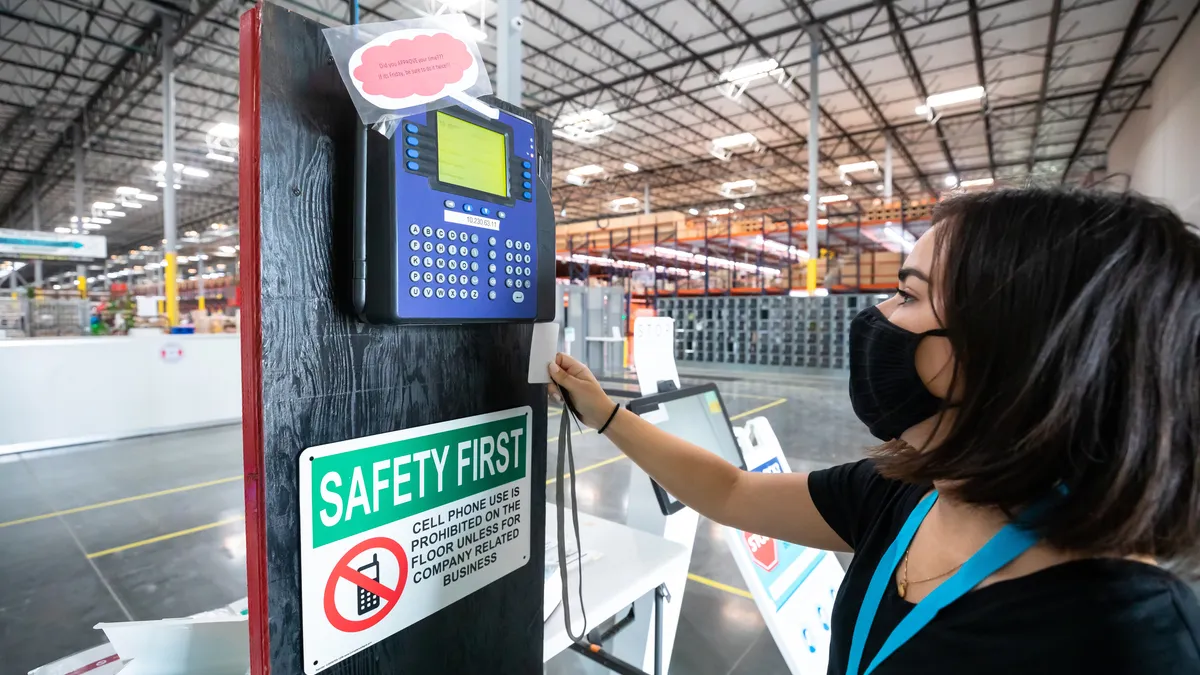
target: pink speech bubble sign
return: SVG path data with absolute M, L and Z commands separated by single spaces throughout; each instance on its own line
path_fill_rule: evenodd
M 352 75 L 365 95 L 380 96 L 392 99 L 406 99 L 412 97 L 435 97 L 451 86 L 461 81 L 474 62 L 472 55 L 463 41 L 448 33 L 440 32 L 432 34 L 418 35 L 411 38 L 402 37 L 387 43 L 368 47 L 361 54 L 361 64 L 353 69 Z

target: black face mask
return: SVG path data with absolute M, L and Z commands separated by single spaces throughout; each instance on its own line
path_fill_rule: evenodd
M 906 430 L 936 414 L 942 408 L 942 401 L 928 391 L 916 370 L 914 353 L 922 339 L 928 336 L 945 336 L 946 330 L 938 329 L 918 334 L 899 327 L 889 321 L 875 306 L 858 313 L 850 325 L 850 379 L 849 390 L 852 406 L 857 416 L 875 437 L 885 441 L 896 439 Z

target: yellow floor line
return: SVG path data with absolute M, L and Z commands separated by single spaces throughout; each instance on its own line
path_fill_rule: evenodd
M 92 559 L 176 538 L 234 523 L 244 520 L 244 516 L 239 516 L 159 536 L 88 554 L 87 558 Z
M 721 394 L 724 397 L 734 397 L 755 399 L 772 401 L 778 399 L 778 396 L 763 395 L 755 394 L 732 392 L 728 392 L 722 391 Z
M 11 526 L 43 520 L 122 504 L 208 487 L 242 480 L 243 476 L 239 475 L 159 491 L 83 506 L 0 523 L 0 529 Z
M 788 398 L 780 398 L 769 403 L 730 417 L 730 421 L 741 419 L 787 402 Z
M 730 594 L 749 599 L 753 599 L 752 595 L 749 591 L 731 586 L 723 583 L 694 574 L 689 573 L 687 579 Z
M 576 476 L 627 458 L 626 456 L 622 454 L 596 463 L 580 469 L 576 471 Z M 556 478 L 551 478 L 546 481 L 546 485 L 552 485 L 556 480 Z M 555 470 L 549 467 L 548 466 L 548 472 Z

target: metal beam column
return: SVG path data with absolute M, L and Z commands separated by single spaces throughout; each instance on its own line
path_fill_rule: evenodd
M 809 30 L 810 47 L 809 100 L 809 130 L 807 147 L 808 161 L 808 186 L 809 192 L 807 230 L 807 246 L 809 257 L 807 264 L 807 278 L 806 289 L 810 296 L 814 294 L 817 284 L 818 237 L 817 232 L 818 208 L 820 198 L 819 189 L 819 144 L 820 138 L 819 115 L 819 63 L 821 47 L 819 29 Z
M 163 51 L 162 58 L 163 142 L 164 176 L 163 202 L 164 254 L 164 283 L 165 309 L 169 327 L 178 325 L 178 305 L 176 252 L 177 246 L 176 236 L 175 171 L 175 137 L 174 58 L 172 39 L 173 22 L 166 18 L 162 21 L 163 33 L 161 44 Z
M 522 106 L 522 43 L 521 30 L 523 21 L 521 13 L 521 0 L 497 0 L 497 95 L 500 99 L 517 106 Z
M 40 197 L 40 186 L 35 181 L 32 196 L 31 212 L 32 210 L 32 229 L 35 231 L 41 231 Z M 43 286 L 43 261 L 39 259 L 34 261 L 34 287 L 40 290 Z
M 884 182 L 883 195 L 886 204 L 891 202 L 893 195 L 893 166 L 892 143 L 890 134 L 885 134 Z

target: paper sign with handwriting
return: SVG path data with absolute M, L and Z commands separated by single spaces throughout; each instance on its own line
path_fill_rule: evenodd
M 449 32 L 435 29 L 406 29 L 385 33 L 354 51 L 349 64 L 352 82 L 357 90 L 369 103 L 384 109 L 406 108 L 423 104 L 446 96 L 465 92 L 478 79 L 479 65 L 465 42 Z

